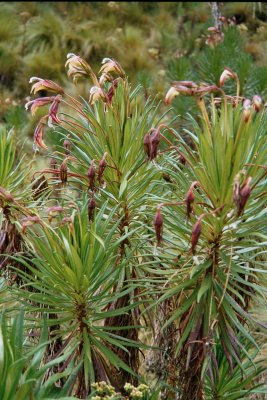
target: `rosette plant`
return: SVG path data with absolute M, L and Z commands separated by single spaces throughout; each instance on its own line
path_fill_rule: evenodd
M 28 216 L 36 214 L 35 202 L 34 197 L 40 195 L 40 180 L 39 184 L 35 182 L 31 183 L 30 179 L 31 163 L 26 165 L 26 157 L 18 154 L 18 150 L 16 146 L 16 135 L 13 130 L 7 131 L 3 129 L 0 132 L 0 205 L 1 209 L 0 216 L 0 268 L 2 273 L 11 283 L 18 278 L 7 269 L 8 261 L 6 255 L 13 254 L 22 251 L 23 247 L 23 240 L 20 231 L 16 225 L 16 221 Z M 42 183 L 44 190 L 44 181 Z
M 240 370 L 235 396 L 241 386 L 240 396 L 244 395 L 244 381 L 251 388 L 242 360 L 245 356 L 253 369 L 251 347 L 256 351 L 259 347 L 253 331 L 267 327 L 254 317 L 253 309 L 260 306 L 266 307 L 266 167 L 267 156 L 266 135 L 266 111 L 259 96 L 254 96 L 251 100 L 240 97 L 238 75 L 228 67 L 221 74 L 220 86 L 185 81 L 173 83 L 166 96 L 166 103 L 170 104 L 176 95 L 194 96 L 199 112 L 194 119 L 191 115 L 193 130 L 185 132 L 191 139 L 193 144 L 189 147 L 184 138 L 183 132 L 172 132 L 176 143 L 171 153 L 166 153 L 164 163 L 171 180 L 169 184 L 173 191 L 172 201 L 160 198 L 154 222 L 160 259 L 159 264 L 155 264 L 155 281 L 163 287 L 159 290 L 159 307 L 165 307 L 165 311 L 161 337 L 168 349 L 168 356 L 163 361 L 167 379 L 177 390 L 181 399 L 205 399 L 206 382 L 209 382 L 209 397 L 221 399 L 218 387 Z M 236 96 L 228 96 L 222 89 L 227 79 L 233 79 L 237 86 Z M 221 372 L 222 352 L 230 372 L 228 378 Z M 160 270 L 163 275 L 160 279 Z
M 163 174 L 157 162 L 160 132 L 166 128 L 159 113 L 159 102 L 145 99 L 139 88 L 132 90 L 124 71 L 117 61 L 105 58 L 98 78 L 87 61 L 74 54 L 68 54 L 67 61 L 68 75 L 74 82 L 86 78 L 90 84 L 89 100 L 73 97 L 53 81 L 35 77 L 31 78 L 32 92 L 37 95 L 44 89 L 48 95 L 30 100 L 25 106 L 34 115 L 37 109 L 49 110 L 39 120 L 34 133 L 34 149 L 44 151 L 48 149 L 46 135 L 51 135 L 58 140 L 56 148 L 49 153 L 50 162 L 48 167 L 34 173 L 36 182 L 47 181 L 51 189 L 50 194 L 42 204 L 42 211 L 38 216 L 26 218 L 22 223 L 22 232 L 28 245 L 27 255 L 16 258 L 25 268 L 20 274 L 25 286 L 18 290 L 16 300 L 22 301 L 31 324 L 35 325 L 34 311 L 48 316 L 49 335 L 51 340 L 44 363 L 59 356 L 61 360 L 56 369 L 48 370 L 48 375 L 69 369 L 69 376 L 58 383 L 68 394 L 83 398 L 91 393 L 93 381 L 104 380 L 122 391 L 125 383 L 138 383 L 139 350 L 142 346 L 139 340 L 139 329 L 146 324 L 139 314 L 149 300 L 145 288 L 140 282 L 147 274 L 143 260 L 154 238 L 149 227 L 153 214 L 153 202 L 148 198 L 147 193 L 161 194 L 165 183 L 157 185 Z M 145 135 L 148 143 L 143 143 Z M 52 128 L 48 133 L 47 127 Z

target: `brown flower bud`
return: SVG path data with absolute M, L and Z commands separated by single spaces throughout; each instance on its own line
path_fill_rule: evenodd
M 190 216 L 193 210 L 192 204 L 194 201 L 195 197 L 193 191 L 194 187 L 199 183 L 196 181 L 194 181 L 191 185 L 186 195 L 185 201 L 186 203 L 186 213 L 188 218 L 190 218 Z
M 47 116 L 45 116 L 41 118 L 35 129 L 34 134 L 34 147 L 37 148 L 36 146 L 41 147 L 39 148 L 47 149 L 47 147 L 43 140 L 44 134 L 44 129 L 46 125 L 47 121 Z
M 63 145 L 65 149 L 65 155 L 69 155 L 70 154 L 71 144 L 68 140 L 65 139 L 63 143 Z
M 144 150 L 148 157 L 150 156 L 150 134 L 148 131 L 144 137 L 143 143 L 144 145 Z
M 93 190 L 95 186 L 94 186 L 96 171 L 95 173 L 94 160 L 92 160 L 89 168 L 87 174 L 89 181 L 89 186 L 91 190 Z
M 154 225 L 157 242 L 158 247 L 162 242 L 163 224 L 163 220 L 162 216 L 160 212 L 160 207 L 158 207 L 154 220 Z
M 186 203 L 186 214 L 189 219 L 190 217 L 190 216 L 193 210 L 192 204 L 194 201 L 195 197 L 193 191 L 193 189 L 189 189 L 189 191 L 188 191 L 185 199 Z
M 96 205 L 94 197 L 94 192 L 88 204 L 88 218 L 89 222 L 92 221 L 93 223 L 94 217 L 94 212 Z
M 239 217 L 242 213 L 249 198 L 251 193 L 251 189 L 250 184 L 252 180 L 252 177 L 249 177 L 245 182 L 240 189 L 239 194 L 239 202 L 238 211 L 238 215 Z
M 201 223 L 202 219 L 204 216 L 204 214 L 202 214 L 197 221 L 194 226 L 192 230 L 191 239 L 191 245 L 192 245 L 191 249 L 193 254 L 195 253 L 195 249 L 199 239 L 201 232 Z
M 50 107 L 49 112 L 48 125 L 49 127 L 53 127 L 53 122 L 56 124 L 61 124 L 62 121 L 60 120 L 58 116 L 58 112 L 59 104 L 62 98 L 62 96 L 61 95 L 57 95 L 54 99 L 54 100 Z
M 68 175 L 67 170 L 67 166 L 65 161 L 63 161 L 60 167 L 60 179 L 63 185 L 65 185 L 67 182 Z
M 108 104 L 111 104 L 113 96 L 114 96 L 116 88 L 118 87 L 118 83 L 119 81 L 120 80 L 116 79 L 112 82 L 112 86 L 109 89 L 107 95 L 107 100 Z
M 157 157 L 158 148 L 160 141 L 160 134 L 159 129 L 155 129 L 153 128 L 151 129 L 150 144 L 150 160 L 152 160 Z

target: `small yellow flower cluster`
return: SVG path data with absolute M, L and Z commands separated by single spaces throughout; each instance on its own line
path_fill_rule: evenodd
M 92 386 L 95 390 L 97 395 L 92 398 L 92 400 L 98 400 L 103 399 L 107 400 L 109 399 L 111 400 L 116 393 L 114 387 L 110 385 L 109 385 L 104 381 L 100 381 L 102 382 L 99 382 L 92 384 Z
M 147 385 L 143 384 L 141 384 L 137 387 L 135 387 L 129 383 L 126 383 L 124 386 L 124 390 L 129 394 L 129 398 L 132 400 L 141 400 L 144 398 L 143 396 L 148 393 L 149 389 L 149 388 Z

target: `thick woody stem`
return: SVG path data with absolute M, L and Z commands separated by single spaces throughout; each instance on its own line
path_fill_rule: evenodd
M 214 22 L 214 26 L 218 29 L 221 30 L 222 28 L 222 23 L 221 18 L 222 16 L 220 8 L 220 3 L 218 2 L 210 2 L 209 4 L 211 8 L 211 11 Z

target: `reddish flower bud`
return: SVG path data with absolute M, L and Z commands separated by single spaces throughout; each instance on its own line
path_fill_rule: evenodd
M 186 213 L 188 218 L 190 218 L 190 214 L 191 214 L 193 209 L 192 204 L 194 201 L 195 197 L 193 191 L 194 187 L 199 183 L 196 181 L 194 181 L 191 185 L 186 195 L 185 201 L 186 203 L 186 208 L 187 212 Z
M 95 177 L 95 173 L 96 175 L 94 164 L 94 160 L 92 160 L 89 168 L 87 174 L 89 181 L 89 186 L 91 190 L 93 190 L 95 186 L 94 187 Z
M 69 155 L 70 154 L 71 144 L 68 140 L 64 140 L 63 145 L 65 149 L 65 155 Z
M 160 212 L 160 207 L 158 207 L 154 220 L 154 225 L 157 242 L 158 247 L 162 242 L 163 224 L 163 220 L 162 216 Z
M 42 117 L 36 127 L 34 133 L 34 144 L 42 148 L 47 149 L 47 147 L 45 144 L 43 140 L 44 134 L 44 128 L 46 124 L 47 120 L 47 116 L 43 117 Z
M 249 177 L 240 189 L 239 194 L 239 202 L 238 211 L 238 215 L 239 217 L 242 213 L 246 204 L 251 193 L 251 189 L 250 184 L 252 180 L 252 177 Z
M 160 141 L 160 134 L 159 129 L 155 129 L 153 128 L 151 129 L 150 144 L 150 151 L 149 149 L 150 155 L 150 160 L 152 160 L 157 157 L 158 148 Z
M 194 199 L 195 197 L 192 189 L 188 189 L 190 190 L 188 191 L 185 199 L 186 203 L 186 213 L 188 218 L 190 218 L 190 216 L 193 210 L 192 204 L 194 201 Z
M 118 81 L 120 80 L 116 79 L 112 82 L 112 85 L 108 91 L 107 96 L 107 100 L 108 104 L 111 104 L 113 96 L 114 96 L 116 88 L 118 87 Z
M 49 111 L 48 125 L 49 127 L 53 127 L 53 122 L 57 124 L 61 124 L 62 121 L 58 118 L 58 114 L 57 116 L 59 104 L 62 98 L 60 95 L 57 95 L 54 99 L 53 103 L 52 103 L 50 108 Z
M 92 221 L 93 223 L 94 217 L 94 212 L 96 205 L 94 197 L 94 193 L 93 193 L 91 198 L 88 204 L 88 218 L 89 222 Z
M 204 214 L 202 214 L 197 221 L 194 226 L 192 230 L 191 239 L 191 245 L 192 245 L 191 249 L 193 254 L 195 253 L 195 249 L 199 239 L 201 232 L 201 223 L 202 219 L 204 216 Z
M 67 181 L 68 175 L 67 170 L 67 166 L 65 161 L 63 161 L 60 167 L 60 179 L 63 185 L 65 185 Z

